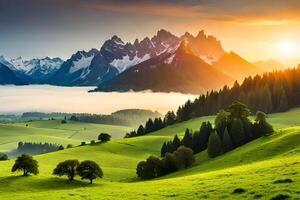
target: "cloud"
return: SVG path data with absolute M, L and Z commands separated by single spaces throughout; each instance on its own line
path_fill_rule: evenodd
M 80 7 L 91 9 L 134 14 L 141 15 L 139 14 L 154 16 L 165 16 L 187 18 L 198 18 L 204 20 L 210 20 L 245 24 L 252 25 L 278 25 L 292 23 L 298 23 L 300 20 L 300 1 L 296 0 L 245 0 L 241 1 L 231 0 L 198 0 L 179 1 L 173 0 L 159 1 L 155 0 L 149 1 L 142 0 L 137 2 L 132 0 L 126 1 L 115 0 L 111 1 L 96 0 L 84 1 L 80 0 Z
M 141 14 L 157 16 L 161 16 L 182 17 L 197 17 L 201 11 L 201 6 L 185 6 L 169 3 L 138 3 L 126 2 L 121 2 L 82 2 L 80 5 L 81 7 L 99 10 L 105 10 L 109 11 L 126 13 L 135 14 Z

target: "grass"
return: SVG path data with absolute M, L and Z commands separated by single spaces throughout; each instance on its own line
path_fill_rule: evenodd
M 171 126 L 146 136 L 126 139 L 116 139 L 107 143 L 77 147 L 47 154 L 35 156 L 40 166 L 40 174 L 37 176 L 21 177 L 17 174 L 11 174 L 10 169 L 14 161 L 0 162 L 0 199 L 77 199 L 272 199 L 289 198 L 300 200 L 300 128 L 295 117 L 300 109 L 290 111 L 292 116 L 285 113 L 271 115 L 269 119 L 279 131 L 275 135 L 260 138 L 214 159 L 210 159 L 205 151 L 196 155 L 196 162 L 194 166 L 186 170 L 182 170 L 154 180 L 144 181 L 136 179 L 135 170 L 137 163 L 151 155 L 158 155 L 162 142 L 170 139 L 176 134 L 182 134 L 186 128 L 198 129 L 202 121 L 213 118 L 199 118 Z M 57 163 L 66 159 L 93 160 L 100 164 L 104 172 L 104 179 L 95 181 L 94 185 L 89 185 L 87 181 L 81 181 L 77 176 L 76 181 L 69 183 L 65 177 L 58 178 L 50 174 Z M 54 130 L 55 124 L 41 124 L 31 124 L 30 128 Z M 56 124 L 59 131 L 66 132 L 73 130 L 71 124 L 69 128 L 65 126 L 63 131 L 60 124 Z M 18 125 L 23 128 L 22 124 Z
M 123 137 L 124 133 L 132 129 L 133 128 L 122 126 L 108 125 L 87 123 L 67 121 L 69 122 L 66 124 L 62 124 L 60 120 L 43 120 L 39 121 L 36 121 L 24 123 L 14 123 L 0 124 L 0 152 L 7 152 L 12 150 L 16 148 L 19 141 L 28 142 L 47 142 L 61 144 L 65 146 L 68 144 L 78 145 L 83 141 L 89 142 L 92 140 L 97 140 L 97 136 L 102 132 L 106 132 L 112 135 L 113 138 L 119 138 Z

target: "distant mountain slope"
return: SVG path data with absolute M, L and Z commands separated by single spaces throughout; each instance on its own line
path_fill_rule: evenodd
M 258 74 L 263 73 L 263 70 L 252 64 L 247 61 L 235 53 L 233 52 L 229 52 L 231 53 L 227 53 L 221 57 L 218 61 L 214 62 L 213 65 L 216 68 L 229 75 L 236 80 L 241 81 L 243 81 L 245 77 L 252 76 Z
M 273 59 L 268 59 L 270 60 L 262 61 L 258 61 L 254 63 L 253 64 L 261 69 L 265 72 L 271 72 L 277 70 L 283 70 L 287 68 L 287 67 L 283 65 L 283 64 L 278 61 Z
M 164 92 L 168 92 L 199 93 L 205 92 L 212 89 L 217 89 L 221 87 L 225 84 L 230 84 L 233 80 L 227 75 L 219 71 L 202 60 L 192 52 L 191 48 L 186 42 L 182 42 L 178 49 L 173 52 L 166 52 L 158 56 L 141 63 L 127 70 L 113 79 L 102 83 L 98 87 L 95 91 L 125 91 L 132 90 L 137 91 L 148 90 Z
M 50 84 L 59 85 L 73 86 L 74 85 L 89 85 L 84 83 L 86 82 L 85 78 L 90 71 L 88 68 L 90 65 L 94 57 L 98 52 L 99 51 L 95 49 L 91 49 L 91 50 L 87 52 L 85 51 L 79 51 L 74 54 L 67 60 L 61 65 L 60 69 L 58 69 L 48 81 Z
M 219 59 L 218 58 L 225 54 L 220 42 L 212 36 L 208 36 L 204 34 L 204 31 L 200 31 L 196 37 L 188 33 L 187 33 L 180 37 L 178 37 L 163 29 L 158 31 L 156 35 L 151 38 L 146 37 L 140 41 L 137 39 L 132 43 L 125 43 L 122 39 L 115 35 L 110 39 L 104 42 L 99 51 L 94 49 L 92 50 L 93 56 L 91 57 L 84 55 L 89 62 L 86 62 L 85 65 L 81 65 L 79 69 L 75 71 L 69 70 L 71 65 L 77 60 L 76 55 L 75 57 L 75 61 L 73 56 L 84 52 L 78 52 L 72 56 L 69 60 L 67 60 L 51 79 L 51 83 L 62 85 L 97 85 L 108 80 L 112 79 L 124 71 L 145 61 L 176 49 L 183 40 L 189 42 L 193 51 L 194 51 L 196 55 L 204 59 L 208 64 Z M 85 52 L 87 54 L 90 52 Z
M 5 56 L 0 56 L 0 63 L 4 64 L 5 65 L 14 72 L 17 77 L 25 83 L 42 83 L 53 75 L 60 67 L 63 62 L 63 60 L 59 58 L 51 58 L 47 57 L 43 58 L 36 58 L 28 60 L 25 60 L 21 57 L 19 57 L 14 59 L 10 59 L 3 57 Z
M 12 70 L 11 70 L 6 66 L 1 63 L 0 64 L 0 84 L 2 85 L 9 84 L 13 84 L 17 85 L 22 84 L 22 81 L 18 79 Z

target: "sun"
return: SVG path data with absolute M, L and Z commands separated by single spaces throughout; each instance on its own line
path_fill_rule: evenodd
M 289 54 L 294 53 L 296 49 L 296 44 L 294 42 L 288 41 L 284 41 L 280 43 L 279 43 L 278 47 L 280 52 L 282 53 Z

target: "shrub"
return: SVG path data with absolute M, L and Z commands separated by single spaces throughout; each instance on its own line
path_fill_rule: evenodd
M 104 142 L 110 141 L 111 137 L 112 136 L 106 133 L 102 133 L 98 136 L 98 140 Z
M 18 157 L 15 161 L 15 163 L 12 168 L 11 170 L 12 172 L 19 171 L 23 171 L 23 176 L 27 176 L 27 175 L 32 173 L 33 174 L 37 175 L 39 173 L 38 166 L 38 162 L 32 158 L 32 156 L 26 154 L 22 154 L 22 155 Z
M 186 168 L 192 165 L 195 161 L 194 155 L 193 154 L 193 150 L 189 148 L 184 146 L 181 146 L 173 153 L 176 161 L 177 163 L 177 168 Z
M 61 124 L 66 124 L 67 122 L 66 118 L 65 120 L 64 118 L 61 122 Z
M 90 180 L 90 184 L 92 184 L 93 180 L 97 178 L 102 178 L 103 176 L 103 172 L 99 165 L 93 161 L 90 161 L 89 160 L 81 162 L 77 168 L 77 172 L 81 179 L 88 179 Z
M 6 154 L 2 153 L 0 153 L 0 161 L 7 160 L 8 160 L 8 156 Z
M 74 178 L 76 174 L 76 168 L 78 167 L 79 163 L 79 161 L 77 160 L 67 160 L 63 162 L 60 162 L 53 171 L 53 174 L 56 175 L 61 176 L 66 175 L 71 182 Z
M 95 140 L 91 140 L 90 144 L 92 145 L 96 144 Z
M 151 156 L 145 161 L 141 161 L 137 166 L 136 172 L 138 176 L 142 178 L 143 179 L 150 179 L 158 177 L 164 174 L 163 171 L 163 165 L 162 161 L 158 158 L 153 156 Z
M 87 144 L 85 142 L 81 142 L 80 146 L 85 146 Z
M 215 132 L 214 132 L 210 134 L 208 144 L 208 148 L 207 150 L 209 157 L 213 158 L 221 154 L 222 150 L 222 145 L 219 135 Z
M 166 153 L 164 158 L 162 159 L 164 171 L 166 173 L 170 173 L 174 172 L 178 170 L 176 158 L 175 158 L 174 154 L 170 153 Z
M 68 148 L 72 148 L 74 146 L 72 144 L 68 144 L 67 147 Z

